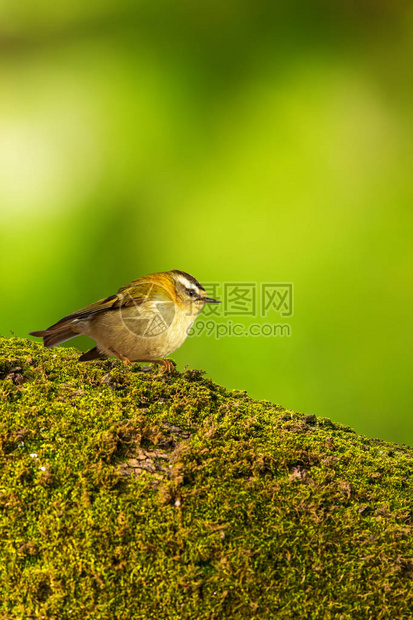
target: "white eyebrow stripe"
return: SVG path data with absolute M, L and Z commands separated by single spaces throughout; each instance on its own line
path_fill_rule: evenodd
M 177 279 L 184 287 L 195 291 L 198 292 L 199 292 L 199 290 L 197 286 L 192 282 L 188 280 L 188 279 L 181 275 L 178 275 Z

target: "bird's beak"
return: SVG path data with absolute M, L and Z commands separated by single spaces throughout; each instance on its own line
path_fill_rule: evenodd
M 205 297 L 201 297 L 202 301 L 206 303 L 221 303 L 221 301 L 213 299 L 214 298 Z

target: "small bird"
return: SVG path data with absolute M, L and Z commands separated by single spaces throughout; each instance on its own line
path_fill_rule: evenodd
M 208 297 L 202 285 L 190 274 L 177 270 L 165 272 L 153 273 L 133 281 L 129 284 L 120 288 L 117 294 L 109 296 L 66 316 L 45 330 L 29 332 L 31 336 L 42 337 L 45 347 L 50 348 L 79 335 L 86 335 L 95 340 L 96 346 L 79 357 L 79 361 L 86 361 L 116 356 L 126 364 L 136 361 L 162 364 L 165 371 L 170 372 L 173 368 L 172 361 L 163 359 L 183 344 L 193 323 L 206 303 L 221 303 L 219 301 Z

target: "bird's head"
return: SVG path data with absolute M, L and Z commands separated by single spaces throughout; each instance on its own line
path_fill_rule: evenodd
M 188 309 L 194 309 L 198 314 L 205 303 L 221 303 L 220 301 L 208 297 L 206 292 L 202 285 L 194 277 L 187 273 L 177 270 L 173 270 L 168 273 L 172 279 L 175 291 L 176 299 L 176 303 Z

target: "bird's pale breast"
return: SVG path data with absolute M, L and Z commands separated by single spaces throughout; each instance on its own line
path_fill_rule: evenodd
M 114 351 L 132 361 L 149 361 L 167 356 L 181 346 L 185 340 L 192 325 L 201 308 L 194 308 L 193 313 L 188 313 L 187 309 L 181 311 L 174 303 L 172 308 L 159 308 L 159 304 L 150 302 L 138 306 L 125 307 L 115 311 L 102 313 L 94 318 L 83 332 L 96 340 L 99 350 L 108 355 L 113 355 Z

